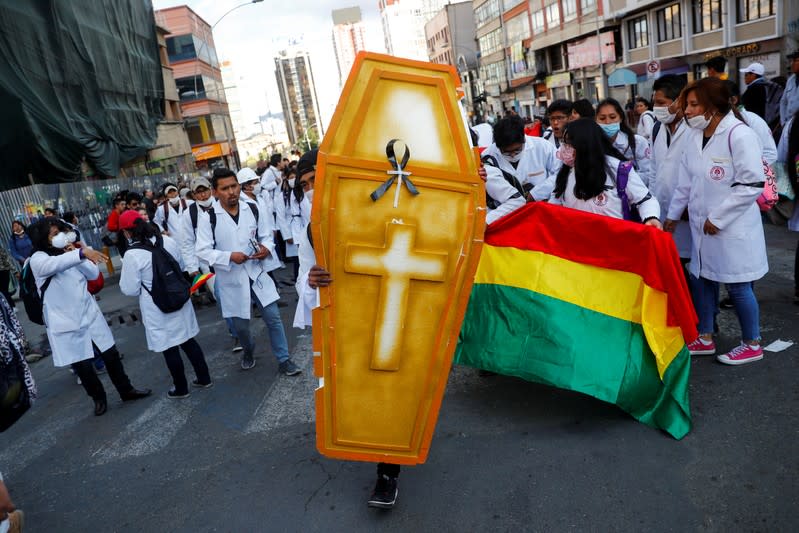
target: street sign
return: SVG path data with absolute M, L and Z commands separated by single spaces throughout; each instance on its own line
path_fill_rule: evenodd
M 661 68 L 660 61 L 654 60 L 649 62 L 648 62 L 646 66 L 647 76 L 648 79 L 657 79 L 660 75 Z

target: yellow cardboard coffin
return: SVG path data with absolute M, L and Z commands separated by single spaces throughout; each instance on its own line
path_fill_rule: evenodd
M 478 260 L 484 231 L 485 191 L 478 174 L 478 155 L 471 147 L 457 97 L 460 83 L 454 68 L 363 52 L 357 57 L 319 152 L 311 220 L 311 227 L 317 262 L 331 272 L 334 282 L 320 292 L 321 305 L 313 314 L 314 367 L 321 384 L 316 392 L 317 446 L 322 454 L 336 458 L 409 464 L 423 463 L 427 456 Z

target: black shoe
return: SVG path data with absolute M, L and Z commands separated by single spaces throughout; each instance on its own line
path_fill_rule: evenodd
M 298 367 L 297 367 L 291 359 L 289 359 L 279 364 L 279 372 L 287 376 L 294 376 L 299 374 L 303 371 Z
M 390 509 L 394 507 L 398 493 L 397 482 L 397 478 L 384 475 L 378 477 L 373 493 L 367 502 L 369 507 L 385 509 Z
M 149 389 L 140 390 L 133 388 L 131 390 L 121 395 L 122 402 L 132 401 L 144 398 L 152 394 L 152 390 Z
M 232 352 L 238 352 L 243 350 L 243 348 L 240 344 L 239 340 L 235 337 L 233 340 Z
M 730 297 L 726 297 L 720 301 L 719 306 L 722 309 L 733 309 L 734 305 Z
M 95 416 L 101 416 L 106 413 L 107 409 L 107 402 L 106 398 L 101 400 L 95 400 L 95 404 L 94 413 Z
M 184 392 L 180 392 L 176 391 L 173 387 L 173 389 L 170 389 L 167 393 L 168 398 L 173 399 L 183 399 L 189 397 L 190 395 L 189 391 Z
M 242 356 L 241 362 L 241 366 L 242 370 L 249 370 L 255 367 L 255 361 L 252 354 L 248 355 L 250 356 L 246 355 Z
M 201 383 L 196 379 L 192 381 L 192 386 L 196 388 L 209 388 L 213 387 L 214 383 L 213 381 L 209 381 L 208 383 Z

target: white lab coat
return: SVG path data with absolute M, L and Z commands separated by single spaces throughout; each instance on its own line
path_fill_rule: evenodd
M 240 265 L 230 261 L 231 252 L 239 251 L 251 256 L 255 252 L 249 241 L 256 238 L 274 255 L 274 244 L 267 213 L 259 213 L 258 223 L 248 204 L 240 201 L 238 223 L 226 212 L 219 202 L 215 202 L 213 208 L 216 218 L 216 228 L 213 234 L 209 217 L 203 217 L 198 224 L 196 250 L 199 258 L 208 262 L 215 270 L 217 288 L 219 292 L 223 317 L 250 318 L 251 300 L 250 294 L 251 288 L 264 307 L 280 299 L 274 283 L 263 267 L 262 261 L 249 260 Z
M 677 128 L 672 134 L 668 125 L 662 123 L 656 136 L 653 140 L 652 151 L 652 163 L 653 173 L 650 179 L 649 188 L 652 193 L 657 199 L 661 208 L 661 221 L 665 221 L 673 193 L 676 187 L 681 167 L 681 159 L 689 128 L 683 119 L 677 121 Z M 691 232 L 688 222 L 679 220 L 673 235 L 680 257 L 686 259 L 691 257 Z
M 181 200 L 176 207 L 171 206 L 167 200 L 157 208 L 153 219 L 153 222 L 163 230 L 168 231 L 170 236 L 174 238 L 179 242 L 181 238 L 181 233 L 183 229 L 183 222 L 182 217 L 183 213 L 187 211 L 189 205 L 194 202 L 190 200 Z M 164 216 L 166 208 L 170 210 L 168 217 Z
M 312 325 L 312 309 L 319 307 L 319 294 L 318 289 L 312 288 L 308 285 L 309 272 L 311 268 L 316 262 L 315 252 L 307 236 L 307 228 L 299 238 L 298 244 L 299 248 L 299 267 L 298 276 L 294 286 L 297 291 L 298 297 L 293 323 L 293 327 L 303 329 Z
M 169 348 L 180 345 L 193 338 L 200 332 L 194 310 L 190 299 L 176 312 L 164 313 L 155 305 L 148 291 L 142 288 L 152 289 L 152 252 L 138 248 L 129 248 L 125 255 L 121 271 L 119 286 L 122 293 L 128 296 L 138 296 L 148 349 L 155 352 L 163 352 Z M 163 236 L 164 249 L 181 264 L 181 256 L 178 243 L 168 236 Z
M 784 164 L 789 164 L 788 159 L 788 147 L 790 131 L 793 124 L 793 119 L 789 119 L 784 125 L 778 146 L 778 160 Z M 788 228 L 792 231 L 799 232 L 799 200 L 795 201 L 792 217 L 788 220 Z
M 192 209 L 188 208 L 181 218 L 182 227 L 180 231 L 180 240 L 174 239 L 179 243 L 182 260 L 185 267 L 185 271 L 190 273 L 200 271 L 201 262 L 207 266 L 207 263 L 200 261 L 196 254 L 196 230 L 192 224 L 190 213 Z M 200 217 L 208 217 L 207 213 L 200 205 L 195 203 L 197 210 L 197 222 L 199 226 Z M 213 201 L 209 209 L 213 209 Z M 174 214 L 173 212 L 170 217 Z
M 286 243 L 286 253 L 287 257 L 296 257 L 298 254 L 298 245 L 301 235 L 310 221 L 310 204 L 305 196 L 299 204 L 293 192 L 289 195 L 289 205 L 287 206 L 284 200 L 282 192 L 278 191 L 275 195 L 275 204 L 277 224 L 282 236 L 285 240 L 292 239 L 294 244 Z
M 799 84 L 799 75 L 793 74 L 788 78 L 780 103 L 780 120 L 783 125 L 789 121 L 799 109 Z
M 487 208 L 486 223 L 489 225 L 508 214 L 518 209 L 526 204 L 526 200 L 523 195 L 505 179 L 501 171 L 495 167 L 487 165 L 485 167 L 487 175 L 486 182 L 486 191 L 488 195 L 500 204 L 496 209 Z
M 613 143 L 614 147 L 618 150 L 629 160 L 633 162 L 636 170 L 645 185 L 648 185 L 653 171 L 651 164 L 651 149 L 649 141 L 640 135 L 635 135 L 635 155 L 632 151 L 627 134 L 620 131 L 617 135 Z
M 43 297 L 43 314 L 55 366 L 61 367 L 94 357 L 92 340 L 103 353 L 115 344 L 113 336 L 97 303 L 87 289 L 87 280 L 95 280 L 100 274 L 98 267 L 87 259 L 81 260 L 78 249 L 55 256 L 51 256 L 41 251 L 34 253 L 30 259 L 30 267 L 39 291 L 48 277 L 53 277 Z
M 534 187 L 530 192 L 535 201 L 549 200 L 555 185 L 555 179 L 562 164 L 555 156 L 556 150 L 553 144 L 541 138 L 526 136 L 524 148 L 520 159 L 515 169 L 504 157 L 496 144 L 492 144 L 483 152 L 482 156 L 493 156 L 497 161 L 500 168 L 516 176 L 522 185 L 530 184 Z
M 616 175 L 620 161 L 614 157 L 606 156 L 606 190 L 590 200 L 581 200 L 574 195 L 575 177 L 574 169 L 570 171 L 565 191 L 561 198 L 552 197 L 550 203 L 561 205 L 583 211 L 623 219 L 622 203 L 617 191 L 616 182 Z M 652 195 L 648 200 L 644 200 L 650 192 L 636 171 L 631 167 L 626 188 L 626 192 L 630 205 L 636 204 L 642 220 L 652 217 L 660 217 L 660 209 L 657 199 Z
M 262 188 L 261 193 L 265 198 L 265 200 L 273 215 L 275 212 L 275 199 L 276 191 L 279 191 L 279 186 L 282 179 L 282 172 L 273 166 L 269 166 L 264 172 L 261 177 L 260 182 Z
M 732 283 L 754 281 L 765 275 L 768 270 L 765 241 L 761 217 L 756 201 L 763 188 L 743 185 L 731 186 L 735 183 L 755 183 L 764 181 L 760 145 L 753 130 L 743 125 L 731 129 L 740 122 L 731 111 L 722 120 L 703 149 L 703 130 L 694 129 L 688 130 L 677 185 L 668 212 L 668 219 L 678 220 L 687 206 L 693 242 L 689 271 L 695 276 L 718 282 Z M 705 235 L 702 230 L 707 219 L 720 230 L 716 235 Z
M 773 135 L 771 130 L 763 118 L 755 113 L 742 109 L 740 111 L 745 123 L 754 131 L 759 140 L 762 152 L 762 158 L 772 166 L 777 160 L 777 150 Z
M 640 116 L 636 130 L 637 135 L 643 137 L 651 142 L 651 137 L 653 128 L 655 123 L 655 119 L 654 115 L 652 111 L 646 111 Z

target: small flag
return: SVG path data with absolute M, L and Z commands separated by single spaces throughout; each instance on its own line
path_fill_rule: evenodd
M 194 279 L 192 285 L 190 289 L 190 293 L 193 294 L 201 287 L 209 281 L 215 274 L 211 273 L 204 273 L 202 274 L 198 274 Z

